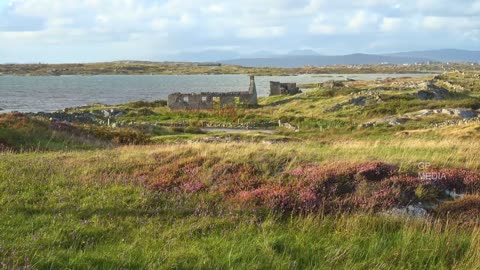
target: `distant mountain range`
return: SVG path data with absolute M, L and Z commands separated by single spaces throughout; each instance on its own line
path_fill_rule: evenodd
M 224 60 L 218 61 L 223 64 L 238 65 L 252 67 L 283 67 L 288 68 L 301 67 L 309 65 L 314 66 L 343 65 L 378 64 L 382 63 L 397 64 L 408 64 L 428 62 L 480 62 L 480 51 L 473 51 L 449 49 L 443 50 L 417 51 L 388 54 L 383 55 L 369 54 L 360 54 L 338 55 L 329 56 L 318 54 L 312 51 L 297 51 L 284 55 L 271 57 L 243 58 L 228 60 Z
M 426 58 L 414 57 L 388 56 L 364 54 L 352 54 L 348 55 L 331 56 L 315 55 L 301 55 L 291 56 L 291 55 L 266 58 L 249 58 L 220 61 L 222 64 L 239 65 L 249 67 L 280 67 L 291 68 L 307 66 L 307 65 L 314 66 L 343 65 L 377 64 L 384 63 L 398 64 L 411 63 L 426 62 L 430 60 Z
M 389 56 L 402 57 L 420 57 L 430 59 L 434 61 L 447 62 L 480 62 L 480 51 L 474 51 L 451 49 L 447 49 L 443 50 L 418 51 L 389 54 Z
M 408 64 L 428 62 L 475 62 L 480 63 L 480 51 L 474 51 L 451 49 L 446 49 L 442 50 L 415 51 L 386 54 L 360 54 L 338 55 L 322 55 L 312 50 L 295 50 L 283 55 L 272 53 L 267 51 L 263 51 L 247 55 L 242 55 L 234 52 L 226 51 L 217 51 L 213 50 L 204 52 L 184 53 L 175 56 L 175 60 L 179 61 L 200 62 L 216 62 L 231 65 L 239 65 L 249 67 L 281 67 L 290 68 L 301 67 L 309 65 L 314 66 L 343 65 L 378 64 L 382 63 L 397 64 Z

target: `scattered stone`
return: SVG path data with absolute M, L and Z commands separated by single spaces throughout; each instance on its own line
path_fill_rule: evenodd
M 455 109 L 454 112 L 454 114 L 464 119 L 467 118 L 473 118 L 478 116 L 477 112 L 469 110 Z
M 386 119 L 387 124 L 393 126 L 405 124 L 408 120 L 407 118 L 400 118 L 392 117 L 394 118 Z
M 322 88 L 327 88 L 331 89 L 336 88 L 345 87 L 345 83 L 344 85 L 343 81 L 339 81 L 331 80 L 332 81 L 327 81 L 319 84 L 319 87 Z
M 373 127 L 377 125 L 377 122 L 367 122 L 369 123 L 365 123 L 360 126 L 363 128 L 368 128 Z
M 300 131 L 299 130 L 299 128 L 290 124 L 291 123 L 282 123 L 280 119 L 278 124 L 279 126 L 280 127 L 285 128 L 290 130 L 294 130 L 296 132 Z
M 399 90 L 418 89 L 423 89 L 426 87 L 426 83 L 421 81 L 413 81 L 409 80 L 407 81 L 398 80 L 391 82 L 390 87 L 386 88 L 389 90 Z M 382 87 L 386 87 L 384 86 L 379 86 Z
M 125 110 L 111 109 L 107 110 L 103 110 L 101 111 L 103 114 L 105 118 L 117 118 L 123 116 L 126 112 Z
M 195 140 L 196 142 L 211 143 L 224 143 L 235 142 L 240 142 L 241 140 L 241 138 L 237 136 L 233 137 L 234 136 L 212 136 L 210 137 L 206 137 Z
M 375 126 L 381 124 L 387 124 L 391 126 L 401 125 L 404 124 L 410 120 L 424 118 L 432 115 L 439 114 L 444 114 L 461 118 L 462 119 L 457 119 L 449 120 L 441 124 L 434 124 L 433 127 L 440 127 L 444 126 L 464 124 L 469 123 L 478 122 L 480 118 L 478 112 L 473 110 L 460 108 L 452 109 L 446 108 L 448 109 L 440 109 L 432 110 L 426 109 L 416 112 L 412 113 L 408 113 L 400 117 L 385 117 L 381 119 L 374 121 L 370 121 L 359 126 L 363 128 L 367 128 Z
M 428 213 L 427 210 L 422 207 L 422 205 L 409 205 L 409 206 L 401 208 L 394 208 L 386 212 L 388 214 L 398 216 L 406 216 L 410 217 L 419 218 L 426 217 Z
M 359 96 L 361 97 L 352 98 L 348 103 L 349 103 L 356 106 L 364 106 L 366 105 L 367 97 L 363 96 Z
M 446 190 L 445 193 L 453 199 L 456 200 L 456 199 L 460 199 L 466 196 L 464 195 L 466 194 L 459 194 L 454 191 L 456 190 L 450 191 L 452 190 Z
M 46 118 L 53 122 L 77 123 L 86 124 L 91 124 L 104 125 L 109 122 L 126 114 L 127 110 L 114 109 L 102 110 L 93 110 L 89 112 L 81 112 L 75 111 L 70 113 L 71 109 L 66 109 L 62 111 L 48 113 L 44 112 L 34 113 L 28 113 L 27 115 L 29 116 Z
M 437 128 L 451 126 L 456 126 L 469 124 L 476 123 L 480 123 L 480 117 L 476 116 L 478 117 L 463 119 L 458 119 L 450 120 L 439 123 L 435 123 L 431 125 L 433 128 Z
M 378 87 L 373 87 L 368 90 L 371 91 L 384 91 L 393 90 L 397 90 L 396 88 L 385 86 L 376 86 Z
M 437 86 L 432 82 L 427 82 L 426 84 L 426 88 L 425 90 L 421 90 L 417 92 L 416 97 L 421 100 L 444 100 L 452 96 L 452 93 L 446 89 Z
M 383 102 L 378 92 L 367 90 L 368 91 L 364 91 L 356 93 L 350 93 L 353 97 L 350 99 L 348 101 L 336 104 L 331 108 L 326 110 L 325 112 L 334 112 L 342 109 L 343 107 L 351 105 L 364 107 L 364 106 L 376 104 Z
M 441 81 L 443 84 L 444 85 L 449 88 L 457 92 L 461 92 L 465 91 L 465 88 L 462 86 L 455 84 L 452 83 L 448 81 Z
M 423 118 L 431 115 L 438 114 L 444 114 L 452 116 L 456 116 L 461 118 L 464 119 L 474 118 L 478 116 L 477 112 L 473 110 L 460 108 L 450 109 L 451 108 L 447 108 L 445 109 L 429 110 L 427 109 L 423 110 L 413 113 L 405 114 L 404 117 L 409 118 Z

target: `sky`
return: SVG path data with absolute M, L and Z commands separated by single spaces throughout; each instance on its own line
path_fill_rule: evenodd
M 200 54 L 216 56 L 220 59 L 259 52 L 285 53 L 296 50 L 313 50 L 321 54 L 331 55 L 354 53 L 379 53 L 450 48 L 480 50 L 480 0 L 250 0 L 27 0 L 0 0 L 0 63 L 29 63 L 92 62 L 122 60 L 148 60 L 152 61 L 193 59 Z

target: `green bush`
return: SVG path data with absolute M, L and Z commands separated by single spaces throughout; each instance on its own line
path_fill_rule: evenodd
M 151 107 L 149 108 L 156 107 L 163 107 L 167 106 L 167 101 L 163 100 L 157 100 L 155 101 L 150 101 L 152 102 L 146 101 L 138 101 L 132 102 L 127 104 L 128 107 L 134 108 L 138 108 Z

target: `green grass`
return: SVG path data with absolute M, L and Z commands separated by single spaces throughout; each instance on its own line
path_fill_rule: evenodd
M 47 121 L 36 119 L 31 119 L 24 116 L 11 114 L 0 115 L 0 144 L 9 150 L 22 151 L 31 151 L 48 150 L 55 151 L 69 149 L 76 150 L 82 150 L 100 148 L 105 148 L 111 145 L 108 142 L 96 137 L 87 138 L 84 136 L 60 130 L 54 130 Z
M 198 143 L 195 147 L 129 147 L 114 150 L 64 153 L 1 154 L 0 161 L 0 261 L 6 269 L 28 266 L 34 269 L 68 268 L 73 269 L 126 269 L 137 268 L 160 269 L 333 269 L 472 269 L 480 249 L 477 229 L 420 220 L 411 220 L 398 217 L 364 214 L 329 216 L 278 216 L 274 214 L 261 215 L 247 212 L 212 211 L 201 206 L 207 201 L 212 202 L 216 200 L 212 195 L 192 195 L 183 200 L 147 188 L 133 175 L 136 169 L 153 164 L 160 158 L 167 160 L 191 156 L 205 156 L 213 160 L 220 158 L 222 162 L 229 160 L 254 162 L 262 160 L 274 164 L 285 158 L 293 149 L 279 150 L 281 146 L 265 146 L 261 149 L 246 145 L 236 152 L 224 151 L 239 148 L 234 145 L 223 145 L 219 148 Z M 318 155 L 334 160 L 320 147 L 307 151 L 308 147 L 298 149 L 304 154 L 302 159 L 311 159 Z

